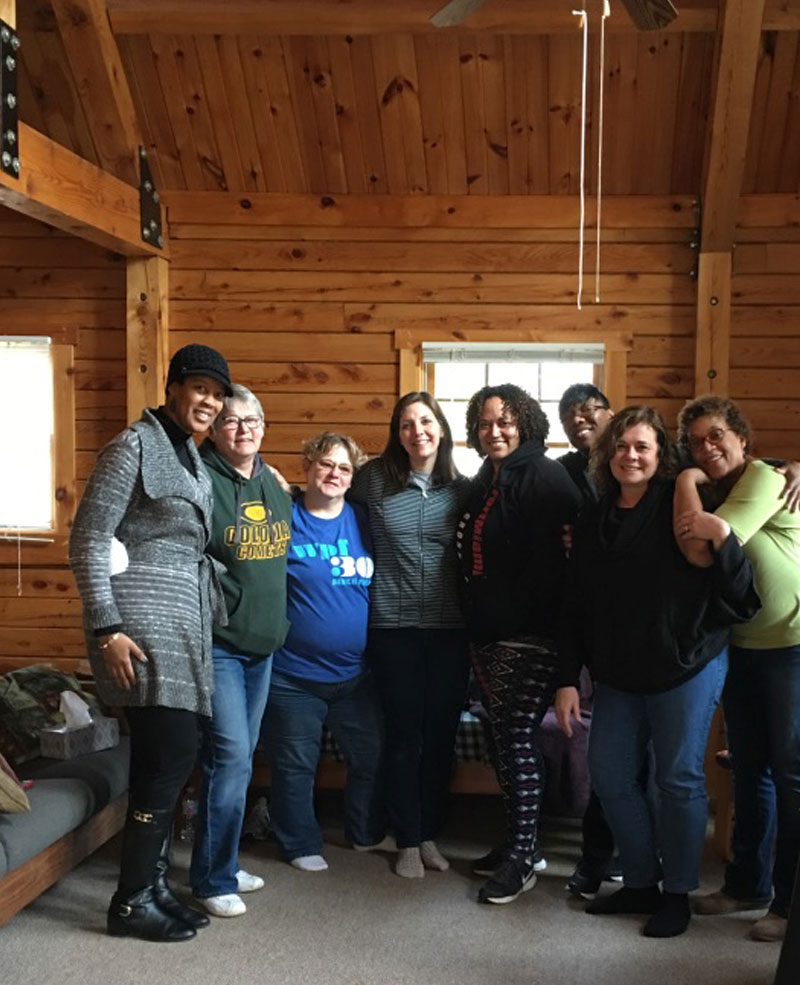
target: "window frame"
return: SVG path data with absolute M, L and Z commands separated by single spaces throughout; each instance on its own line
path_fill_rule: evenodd
M 620 409 L 626 405 L 628 353 L 633 346 L 633 336 L 631 332 L 598 328 L 594 330 L 576 329 L 483 329 L 455 327 L 451 329 L 396 329 L 394 333 L 394 348 L 398 351 L 399 373 L 399 397 L 406 393 L 423 389 L 424 379 L 422 343 L 498 342 L 511 344 L 525 342 L 554 344 L 563 343 L 594 343 L 604 345 L 603 378 L 597 385 L 607 395 L 611 408 Z

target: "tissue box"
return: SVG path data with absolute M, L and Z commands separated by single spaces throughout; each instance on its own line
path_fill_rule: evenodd
M 89 725 L 74 727 L 61 726 L 43 729 L 40 733 L 41 756 L 58 759 L 67 759 L 116 746 L 119 741 L 119 724 L 117 719 L 97 716 Z

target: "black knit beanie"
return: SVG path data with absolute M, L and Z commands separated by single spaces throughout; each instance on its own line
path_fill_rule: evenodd
M 170 361 L 166 385 L 167 391 L 171 383 L 182 383 L 185 377 L 193 375 L 210 377 L 224 386 L 226 396 L 230 397 L 234 394 L 231 385 L 229 370 L 226 360 L 219 352 L 212 348 L 201 344 L 191 344 L 184 346 L 175 353 Z

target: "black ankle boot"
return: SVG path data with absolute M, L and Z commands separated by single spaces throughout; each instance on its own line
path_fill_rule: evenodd
M 118 892 L 112 897 L 107 916 L 107 930 L 109 935 L 121 937 L 126 936 L 149 941 L 170 942 L 189 940 L 197 936 L 194 928 L 163 911 L 155 900 L 152 887 L 148 886 L 128 896 Z
M 207 926 L 210 921 L 209 917 L 197 910 L 184 904 L 175 896 L 170 887 L 167 878 L 172 829 L 170 825 L 161 847 L 161 851 L 156 866 L 156 876 L 153 883 L 153 895 L 160 908 L 166 913 L 175 918 L 196 929 Z

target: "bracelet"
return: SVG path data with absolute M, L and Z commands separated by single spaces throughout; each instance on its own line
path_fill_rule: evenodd
M 106 642 L 102 644 L 98 643 L 98 649 L 101 651 L 107 650 L 109 646 L 121 636 L 121 632 L 114 632 L 110 636 Z

